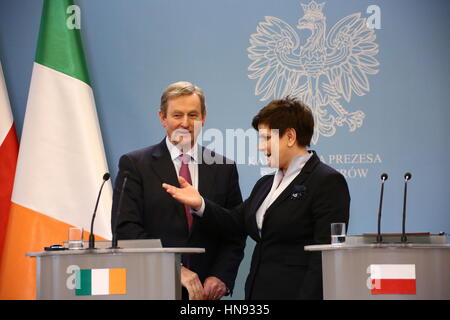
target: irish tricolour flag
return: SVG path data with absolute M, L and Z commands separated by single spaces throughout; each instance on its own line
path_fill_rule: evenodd
M 35 299 L 35 261 L 25 256 L 26 252 L 42 251 L 44 247 L 53 244 L 60 244 L 67 240 L 67 231 L 70 226 L 78 226 L 88 230 L 97 195 L 104 173 L 108 171 L 97 113 L 81 40 L 80 29 L 72 27 L 73 1 L 67 0 L 45 0 L 43 8 L 39 34 L 19 152 L 3 258 L 0 267 L 0 299 Z M 105 185 L 98 209 L 95 225 L 96 236 L 106 239 L 110 238 L 110 220 L 112 189 L 110 182 Z
M 372 286 L 372 294 L 416 294 L 416 279 L 415 264 L 374 264 L 370 266 L 370 271 Z
M 83 269 L 76 271 L 76 286 L 75 293 L 77 296 L 90 295 L 126 295 L 126 269 L 122 268 L 108 269 Z

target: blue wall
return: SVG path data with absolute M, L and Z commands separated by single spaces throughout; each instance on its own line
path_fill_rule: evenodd
M 336 128 L 336 133 L 330 137 L 320 136 L 317 144 L 311 147 L 321 155 L 323 160 L 344 173 L 349 184 L 352 198 L 349 234 L 375 232 L 379 192 L 379 175 L 386 171 L 390 177 L 386 184 L 382 231 L 387 232 L 401 232 L 403 174 L 408 170 L 413 176 L 409 186 L 407 231 L 450 232 L 450 151 L 448 139 L 450 132 L 447 123 L 450 119 L 450 18 L 450 2 L 443 0 L 424 1 L 412 0 L 383 1 L 375 0 L 327 0 L 323 9 L 328 30 L 342 18 L 359 11 L 363 17 L 371 16 L 366 11 L 369 5 L 377 5 L 380 9 L 381 28 L 376 30 L 376 43 L 379 47 L 377 74 L 368 76 L 370 90 L 362 96 L 353 95 L 349 102 L 340 98 L 339 102 L 348 112 L 363 111 L 365 117 L 361 127 L 350 133 L 346 125 Z M 304 14 L 300 4 L 310 0 L 230 0 L 224 1 L 186 0 L 84 0 L 78 2 L 82 10 L 81 28 L 109 165 L 113 178 L 117 175 L 117 164 L 120 154 L 161 141 L 164 134 L 157 116 L 160 94 L 169 83 L 180 80 L 188 80 L 203 88 L 207 96 L 208 113 L 205 129 L 250 128 L 251 118 L 266 102 L 255 94 L 256 80 L 250 79 L 248 68 L 252 61 L 248 56 L 249 39 L 265 16 L 278 17 L 299 33 L 303 46 L 309 33 L 295 28 Z M 43 1 L 32 0 L 2 0 L 0 4 L 0 54 L 19 137 L 22 127 Z M 241 187 L 245 198 L 260 175 L 260 167 L 243 164 L 239 166 Z M 240 269 L 235 298 L 243 298 L 243 286 L 253 244 L 249 239 L 245 259 Z

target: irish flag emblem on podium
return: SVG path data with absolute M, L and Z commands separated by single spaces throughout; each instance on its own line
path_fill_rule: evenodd
M 88 295 L 126 295 L 126 269 L 122 268 L 118 268 L 116 269 L 87 269 L 77 270 L 76 275 L 76 281 L 77 287 L 75 293 L 77 296 Z
M 370 275 L 372 287 L 370 292 L 373 294 L 416 294 L 416 279 L 415 264 L 374 264 L 370 266 Z

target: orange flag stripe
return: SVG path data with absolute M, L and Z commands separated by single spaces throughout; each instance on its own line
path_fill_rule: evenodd
M 109 280 L 109 294 L 112 295 L 122 294 L 126 294 L 126 269 L 122 268 L 117 268 L 119 269 L 110 269 L 109 272 L 110 277 Z
M 36 298 L 36 263 L 35 258 L 25 257 L 26 252 L 39 252 L 44 250 L 44 247 L 54 244 L 61 244 L 67 240 L 69 224 L 63 222 L 17 204 L 11 202 L 11 208 L 3 256 L 0 267 L 0 300 L 30 300 Z M 84 236 L 84 240 L 88 239 L 89 234 L 86 232 Z

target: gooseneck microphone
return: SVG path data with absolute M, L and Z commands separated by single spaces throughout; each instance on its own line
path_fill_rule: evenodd
M 123 196 L 125 188 L 128 178 L 130 174 L 128 171 L 124 171 L 122 177 L 123 175 L 123 180 L 119 198 L 118 206 L 117 207 L 116 216 L 114 224 L 114 232 L 113 230 L 111 249 L 116 249 L 118 248 L 117 229 L 118 221 L 120 217 L 122 203 L 123 201 Z
M 384 172 L 381 176 L 382 183 L 381 184 L 380 200 L 379 204 L 378 219 L 378 227 L 377 238 L 376 242 L 379 243 L 383 242 L 382 241 L 381 228 L 381 222 L 382 208 L 384 189 L 384 184 L 387 179 L 388 179 L 388 175 L 385 173 Z
M 407 184 L 408 180 L 410 180 L 412 176 L 411 173 L 407 172 L 404 176 L 405 181 L 404 186 L 404 193 L 403 210 L 402 229 L 401 243 L 405 243 L 407 242 L 407 238 L 405 230 L 406 218 L 406 210 L 407 190 Z
M 109 173 L 105 173 L 103 176 L 103 181 L 100 188 L 97 199 L 93 215 L 91 221 L 90 231 L 89 240 L 89 249 L 94 249 L 95 247 L 95 239 L 93 231 L 94 223 L 99 202 L 99 201 L 102 191 L 104 184 L 109 180 L 110 176 L 110 174 Z

